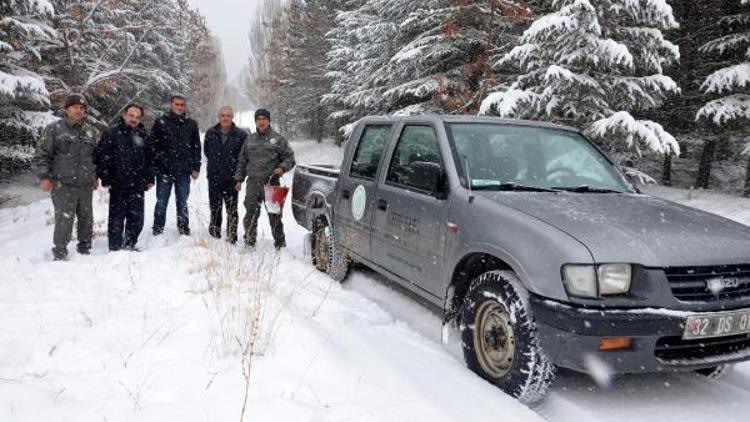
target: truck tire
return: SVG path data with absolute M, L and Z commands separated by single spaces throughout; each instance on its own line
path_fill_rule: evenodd
M 327 227 L 320 227 L 314 231 L 310 239 L 311 245 L 311 253 L 312 263 L 320 272 L 327 272 L 328 264 L 328 240 Z
M 472 281 L 460 311 L 460 328 L 464 358 L 467 366 L 481 377 L 495 385 L 508 394 L 527 404 L 533 403 L 542 399 L 554 378 L 555 368 L 540 346 L 536 324 L 530 312 L 527 298 L 523 295 L 522 286 L 514 273 L 507 271 L 491 271 L 483 274 Z
M 349 269 L 349 259 L 340 249 L 336 243 L 333 231 L 329 226 L 317 228 L 311 239 L 312 261 L 317 269 L 323 272 L 336 281 L 342 282 L 346 279 Z

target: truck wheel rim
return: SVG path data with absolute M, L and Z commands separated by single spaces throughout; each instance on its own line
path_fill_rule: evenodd
M 316 232 L 315 239 L 315 247 L 313 251 L 315 259 L 316 267 L 318 270 L 325 271 L 328 267 L 328 239 L 325 230 L 321 229 Z
M 474 346 L 479 363 L 485 373 L 495 378 L 502 378 L 508 373 L 512 365 L 515 349 L 515 342 L 512 325 L 508 314 L 504 307 L 493 301 L 486 301 L 480 305 L 475 317 Z

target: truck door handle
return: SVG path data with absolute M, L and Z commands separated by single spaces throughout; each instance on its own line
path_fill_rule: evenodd
M 377 202 L 377 208 L 382 211 L 386 211 L 388 207 L 388 203 L 387 201 L 383 199 L 379 199 Z
M 342 193 L 342 197 L 347 200 L 350 199 L 351 195 L 351 192 L 348 190 L 343 190 Z

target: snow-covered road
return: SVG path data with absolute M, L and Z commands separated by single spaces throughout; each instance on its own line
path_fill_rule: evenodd
M 105 230 L 107 194 L 101 190 L 95 195 L 96 239 L 92 257 L 73 256 L 69 262 L 50 263 L 51 202 L 47 199 L 16 208 L 0 210 L 0 421 L 238 421 L 244 404 L 247 372 L 250 379 L 245 421 L 465 421 L 703 421 L 744 421 L 750 413 L 750 364 L 742 364 L 721 381 L 708 380 L 692 374 L 675 374 L 619 377 L 605 390 L 585 375 L 561 372 L 547 400 L 529 410 L 466 370 L 456 346 L 440 344 L 440 317 L 425 309 L 369 272 L 357 271 L 341 286 L 311 268 L 302 250 L 304 233 L 287 210 L 285 219 L 289 248 L 278 255 L 272 251 L 267 219 L 261 219 L 259 249 L 251 253 L 207 237 L 207 192 L 204 178 L 193 184 L 190 200 L 193 237 L 180 239 L 174 227 L 174 204 L 170 206 L 166 235 L 155 239 L 149 232 L 154 201 L 153 191 L 147 195 L 146 227 L 141 238 L 142 253 L 107 253 Z M 750 223 L 747 200 L 703 192 L 688 199 L 684 191 L 658 188 L 655 193 Z M 341 151 L 329 145 L 296 143 L 298 161 L 307 163 L 336 162 Z

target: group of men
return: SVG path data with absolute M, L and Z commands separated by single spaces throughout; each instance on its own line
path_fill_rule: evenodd
M 163 233 L 165 225 L 168 202 L 174 187 L 177 213 L 177 227 L 180 235 L 190 235 L 188 200 L 191 182 L 199 177 L 201 168 L 201 146 L 197 122 L 186 116 L 186 101 L 183 95 L 172 95 L 169 111 L 156 120 L 149 134 L 143 124 L 144 108 L 136 103 L 126 105 L 118 122 L 108 127 L 97 142 L 94 127 L 86 121 L 87 105 L 84 96 L 75 94 L 66 97 L 64 118 L 48 125 L 40 140 L 40 153 L 43 170 L 40 176 L 40 189 L 51 193 L 55 219 L 53 256 L 55 260 L 66 260 L 68 253 L 67 246 L 71 239 L 74 219 L 77 219 L 77 252 L 84 255 L 90 253 L 93 231 L 93 193 L 100 185 L 110 190 L 108 229 L 109 251 L 137 250 L 136 245 L 144 224 L 145 192 L 156 186 L 156 202 L 152 232 L 155 237 Z M 270 111 L 263 109 L 255 111 L 256 133 L 249 133 L 235 125 L 233 109 L 225 105 L 218 112 L 219 122 L 207 131 L 204 140 L 203 151 L 207 159 L 210 214 L 209 235 L 220 239 L 224 207 L 227 214 L 227 241 L 237 243 L 238 213 L 238 197 L 242 184 L 246 181 L 244 240 L 246 246 L 254 247 L 257 235 L 257 223 L 264 198 L 264 184 L 279 184 L 280 177 L 295 166 L 294 154 L 287 140 L 270 127 Z M 286 246 L 281 214 L 268 214 L 276 250 Z

